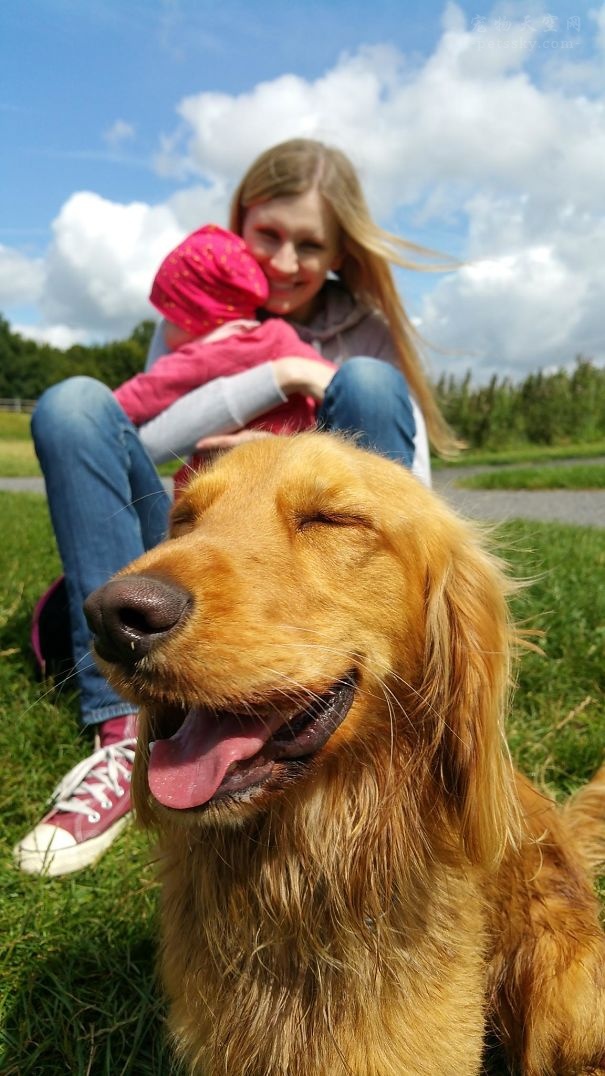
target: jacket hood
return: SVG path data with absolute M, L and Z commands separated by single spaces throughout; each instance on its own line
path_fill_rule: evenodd
M 306 342 L 317 341 L 322 344 L 327 343 L 343 332 L 353 328 L 366 318 L 371 312 L 369 307 L 355 300 L 348 290 L 338 280 L 328 279 L 320 292 L 322 303 L 311 321 L 306 324 L 291 323 L 300 338 Z

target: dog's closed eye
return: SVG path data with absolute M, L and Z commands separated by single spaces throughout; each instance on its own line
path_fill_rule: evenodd
M 196 520 L 196 516 L 194 512 L 186 507 L 181 508 L 177 507 L 173 511 L 170 524 L 170 538 L 174 539 L 182 536 L 190 532 L 194 527 Z
M 315 511 L 301 513 L 296 520 L 296 526 L 299 531 L 318 526 L 329 527 L 339 527 L 341 528 L 355 526 L 364 527 L 371 527 L 370 521 L 362 516 L 328 511 L 317 510 Z

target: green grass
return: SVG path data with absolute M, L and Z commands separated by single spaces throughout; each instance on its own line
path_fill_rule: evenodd
M 496 466 L 519 463 L 537 463 L 569 459 L 589 459 L 605 455 L 605 441 L 586 444 L 555 446 L 541 446 L 529 445 L 496 453 L 492 451 L 467 451 L 455 460 L 449 461 L 434 459 L 431 464 L 436 471 L 450 467 L 462 467 L 480 465 L 492 465 Z M 30 416 L 26 414 L 0 412 L 0 477 L 33 477 L 41 474 L 32 445 L 29 430 Z M 170 477 L 180 465 L 180 461 L 170 461 L 159 466 L 159 474 Z
M 41 471 L 35 453 L 30 434 L 30 415 L 18 413 L 10 413 L 0 412 L 0 477 L 41 477 Z M 158 469 L 161 476 L 171 476 L 180 466 L 180 460 L 163 463 Z
M 157 940 L 157 895 L 146 837 L 131 827 L 95 868 L 65 879 L 43 881 L 20 874 L 11 866 L 10 847 L 40 816 L 41 806 L 58 778 L 89 749 L 77 732 L 77 698 L 71 691 L 47 695 L 36 681 L 28 646 L 30 614 L 37 595 L 57 574 L 59 567 L 43 498 L 25 494 L 0 494 L 3 534 L 0 556 L 0 770 L 0 822 L 3 850 L 0 859 L 0 920 L 3 926 L 0 956 L 0 1072 L 5 1076 L 120 1076 L 177 1076 L 164 1036 L 162 1004 L 152 971 Z M 529 626 L 544 631 L 544 657 L 530 652 L 521 662 L 517 695 L 509 727 L 513 754 L 525 770 L 558 794 L 574 788 L 597 767 L 605 751 L 605 588 L 596 584 L 605 575 L 605 530 L 516 522 L 499 529 L 501 549 L 516 575 L 537 580 L 516 599 L 516 614 Z
M 605 490 L 605 464 L 579 464 L 567 465 L 563 464 L 555 466 L 516 468 L 501 470 L 495 470 L 459 479 L 456 484 L 461 487 L 469 489 L 540 490 Z
M 41 477 L 41 471 L 31 441 L 0 439 L 0 476 L 5 477 Z
M 40 476 L 41 472 L 36 458 L 30 434 L 30 415 L 21 413 L 0 412 L 0 477 L 33 477 Z
M 491 465 L 496 466 L 527 463 L 539 463 L 560 460 L 597 458 L 605 455 L 605 440 L 587 443 L 549 446 L 528 445 L 505 449 L 499 452 L 484 450 L 467 450 L 454 459 L 447 461 L 436 459 L 431 463 L 435 470 L 446 469 L 450 467 L 460 467 L 480 465 Z
M 596 584 L 605 576 L 605 530 L 518 520 L 498 527 L 498 547 L 515 577 L 532 581 L 516 598 L 513 607 L 516 620 L 529 629 L 543 631 L 543 638 L 538 640 L 545 654 L 526 653 L 519 662 L 517 689 L 509 722 L 509 740 L 516 761 L 527 773 L 554 790 L 569 790 L 590 776 L 605 754 L 605 588 Z
M 17 440 L 22 441 L 29 440 L 30 436 L 30 423 L 31 415 L 18 412 L 4 412 L 0 411 L 0 441 L 9 440 Z
M 77 730 L 77 699 L 74 691 L 47 694 L 36 678 L 29 648 L 29 623 L 34 600 L 60 571 L 44 499 L 36 495 L 2 493 L 0 499 L 3 528 L 0 593 L 0 811 L 0 919 L 2 926 L 0 957 L 0 1071 L 5 1076 L 117 1076 L 128 1073 L 171 1076 L 179 1071 L 171 1062 L 163 1030 L 164 1015 L 153 972 L 157 928 L 156 891 L 148 839 L 133 827 L 96 868 L 66 879 L 40 881 L 21 874 L 13 868 L 10 855 L 12 844 L 40 818 L 41 808 L 58 778 L 92 748 Z

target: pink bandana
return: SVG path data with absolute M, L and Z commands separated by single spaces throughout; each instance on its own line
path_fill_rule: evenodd
M 149 299 L 164 317 L 186 331 L 198 335 L 205 335 L 225 322 L 243 318 L 252 320 L 269 295 L 268 283 L 260 267 L 249 253 L 243 240 L 236 235 L 215 225 L 209 225 L 192 233 L 164 259 L 154 279 Z

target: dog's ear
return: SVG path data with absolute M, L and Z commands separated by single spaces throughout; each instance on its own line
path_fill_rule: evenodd
M 464 849 L 471 862 L 489 867 L 497 864 L 515 834 L 517 825 L 516 801 L 513 790 L 513 774 L 504 736 L 504 719 L 508 701 L 511 633 L 507 604 L 508 592 L 513 589 L 497 560 L 484 550 L 473 529 L 461 524 L 447 556 L 438 558 L 439 566 L 430 570 L 427 582 L 424 681 L 421 690 L 424 705 L 428 705 L 427 724 L 433 734 L 433 761 L 435 774 L 457 814 Z

